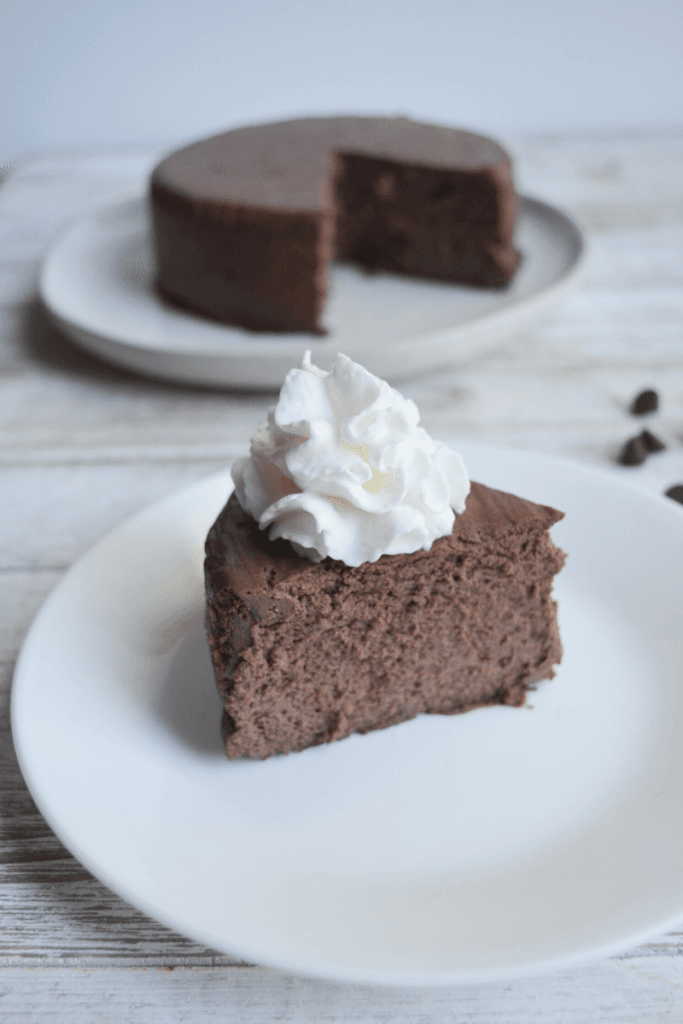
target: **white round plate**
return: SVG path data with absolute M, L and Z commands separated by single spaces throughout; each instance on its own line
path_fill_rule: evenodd
M 228 327 L 184 311 L 162 301 L 153 288 L 154 273 L 145 200 L 136 200 L 107 209 L 71 228 L 54 247 L 44 264 L 39 288 L 45 305 L 62 331 L 83 347 L 112 362 L 144 374 L 188 383 L 278 389 L 288 369 L 299 363 L 306 348 L 313 348 L 317 363 L 328 370 L 339 350 L 383 378 L 398 381 L 463 361 L 528 330 L 545 318 L 576 277 L 583 259 L 583 238 L 577 225 L 559 210 L 539 201 L 521 197 L 516 239 L 524 260 L 510 288 L 500 291 L 421 281 L 386 274 L 370 275 L 349 266 L 332 266 L 325 320 L 329 333 L 324 339 L 308 334 L 261 334 Z
M 530 454 L 469 444 L 460 446 L 473 477 L 567 511 L 552 533 L 570 557 L 555 586 L 565 656 L 555 679 L 541 684 L 525 708 L 494 707 L 452 717 L 425 716 L 390 729 L 263 761 L 227 761 L 219 738 L 219 708 L 203 633 L 202 541 L 230 488 L 228 474 L 215 476 L 143 512 L 111 533 L 70 571 L 42 608 L 26 640 L 12 686 L 12 721 L 17 752 L 29 788 L 49 824 L 85 866 L 120 895 L 159 921 L 212 948 L 303 975 L 372 983 L 431 985 L 480 982 L 555 969 L 657 936 L 683 917 L 683 574 L 683 509 L 577 465 Z

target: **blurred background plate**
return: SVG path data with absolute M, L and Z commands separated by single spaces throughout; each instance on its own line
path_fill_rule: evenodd
M 574 221 L 551 205 L 521 196 L 515 240 L 524 257 L 511 287 L 501 291 L 415 280 L 386 274 L 371 275 L 347 265 L 334 265 L 331 271 L 325 321 L 329 334 L 323 339 L 307 334 L 255 334 L 240 328 L 231 328 L 173 307 L 159 298 L 153 287 L 154 269 L 145 199 L 112 206 L 70 228 L 54 246 L 44 265 L 39 286 L 43 302 L 61 330 L 76 343 L 107 360 L 144 375 L 193 384 L 255 388 L 279 388 L 287 372 L 310 346 L 317 364 L 329 369 L 338 350 L 390 381 L 400 381 L 464 361 L 528 331 L 545 318 L 576 279 L 584 254 L 583 235 Z

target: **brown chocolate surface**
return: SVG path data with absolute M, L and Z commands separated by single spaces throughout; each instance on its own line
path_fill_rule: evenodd
M 303 119 L 240 129 L 197 142 L 167 157 L 155 170 L 150 184 L 159 291 L 170 300 L 220 320 L 258 331 L 308 331 L 324 334 L 320 321 L 325 299 L 327 266 L 335 256 L 371 269 L 495 287 L 506 285 L 520 260 L 512 242 L 516 203 L 508 155 L 496 142 L 472 133 L 395 118 L 332 117 Z
M 210 644 L 218 686 L 223 700 L 227 756 L 247 755 L 261 758 L 389 726 L 423 712 L 452 714 L 489 704 L 523 705 L 527 690 L 540 679 L 551 678 L 562 653 L 551 594 L 552 580 L 564 563 L 564 555 L 552 543 L 547 530 L 563 513 L 474 483 L 465 514 L 457 517 L 452 535 L 436 541 L 429 552 L 387 556 L 354 569 L 330 558 L 316 565 L 296 556 L 286 541 L 271 542 L 232 496 L 207 537 L 205 570 Z

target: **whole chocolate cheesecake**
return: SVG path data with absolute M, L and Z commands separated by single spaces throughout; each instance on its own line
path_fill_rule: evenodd
M 353 262 L 368 269 L 493 288 L 503 287 L 511 280 L 520 258 L 512 242 L 516 203 L 509 156 L 496 142 L 480 135 L 402 118 L 333 117 L 301 119 L 238 129 L 194 143 L 166 157 L 152 173 L 151 205 L 158 290 L 164 297 L 200 314 L 254 331 L 326 333 L 321 321 L 326 295 L 327 268 L 333 259 Z
M 250 456 L 233 465 L 234 491 L 207 536 L 205 567 L 208 638 L 224 711 L 223 720 L 227 756 L 267 757 L 390 726 L 424 713 L 453 714 L 492 704 L 521 705 L 538 680 L 551 678 L 562 653 L 551 589 L 566 556 L 553 545 L 548 531 L 563 513 L 470 481 L 461 456 L 420 427 L 416 405 L 341 354 L 329 373 L 315 367 L 307 352 L 300 369 L 290 371 L 268 420 L 252 439 Z

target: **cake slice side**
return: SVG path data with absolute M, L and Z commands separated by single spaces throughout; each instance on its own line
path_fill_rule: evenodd
M 452 535 L 436 541 L 429 552 L 390 556 L 353 568 L 329 559 L 316 565 L 296 556 L 285 541 L 272 544 L 232 496 L 207 538 L 206 572 L 209 637 L 216 677 L 225 709 L 224 728 L 228 757 L 265 757 L 383 728 L 423 713 L 453 714 L 496 703 L 519 706 L 538 681 L 551 676 L 562 655 L 551 584 L 565 557 L 553 544 L 547 530 L 563 513 L 473 483 L 465 514 L 457 518 Z

